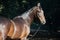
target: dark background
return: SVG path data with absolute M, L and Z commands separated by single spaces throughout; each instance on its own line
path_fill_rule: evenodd
M 24 12 L 28 10 L 34 6 L 39 2 L 41 3 L 42 8 L 44 11 L 47 22 L 46 24 L 41 26 L 39 22 L 37 21 L 39 20 L 34 21 L 31 26 L 32 26 L 31 29 L 37 29 L 37 26 L 39 27 L 40 25 L 40 30 L 45 30 L 47 31 L 42 31 L 39 33 L 43 35 L 44 33 L 44 36 L 48 36 L 55 37 L 60 36 L 60 32 L 57 31 L 60 30 L 60 1 L 58 0 L 0 0 L 0 16 L 3 16 L 10 19 L 13 19 L 15 16 L 20 15 Z M 39 25 L 37 25 L 37 24 L 38 24 Z M 35 28 L 35 26 L 36 26 L 36 27 Z

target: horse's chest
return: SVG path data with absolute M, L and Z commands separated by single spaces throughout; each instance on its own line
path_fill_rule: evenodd
M 26 24 L 22 22 L 24 21 L 14 21 L 14 31 L 12 36 L 10 37 L 13 38 L 18 38 L 22 36 L 23 34 L 24 36 L 28 34 L 30 29 L 29 29 L 28 25 L 24 25 Z M 25 33 L 25 34 L 24 35 L 24 33 Z

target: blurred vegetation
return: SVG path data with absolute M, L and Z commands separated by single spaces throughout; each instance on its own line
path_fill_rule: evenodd
M 54 7 L 56 4 L 55 5 L 56 1 L 55 2 L 51 0 L 32 0 L 34 1 L 30 0 L 0 0 L 0 15 L 2 15 L 9 18 L 12 18 L 16 16 L 21 14 L 34 6 L 39 2 L 41 3 L 42 7 L 43 8 L 45 12 L 49 12 L 52 8 L 54 9 L 53 5 Z M 49 9 L 49 10 L 48 11 L 48 9 Z M 49 14 L 48 13 L 48 15 L 49 15 Z

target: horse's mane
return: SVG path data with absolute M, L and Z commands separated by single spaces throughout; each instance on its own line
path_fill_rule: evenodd
M 33 9 L 37 6 L 33 7 L 28 10 L 20 15 L 15 17 L 14 19 L 17 18 L 21 18 L 19 17 L 26 16 L 24 17 L 28 16 L 25 14 L 29 13 L 28 14 L 32 12 L 32 10 L 35 10 Z

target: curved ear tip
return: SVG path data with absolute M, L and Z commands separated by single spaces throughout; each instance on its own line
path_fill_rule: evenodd
M 40 6 L 40 3 L 38 3 L 37 6 Z

